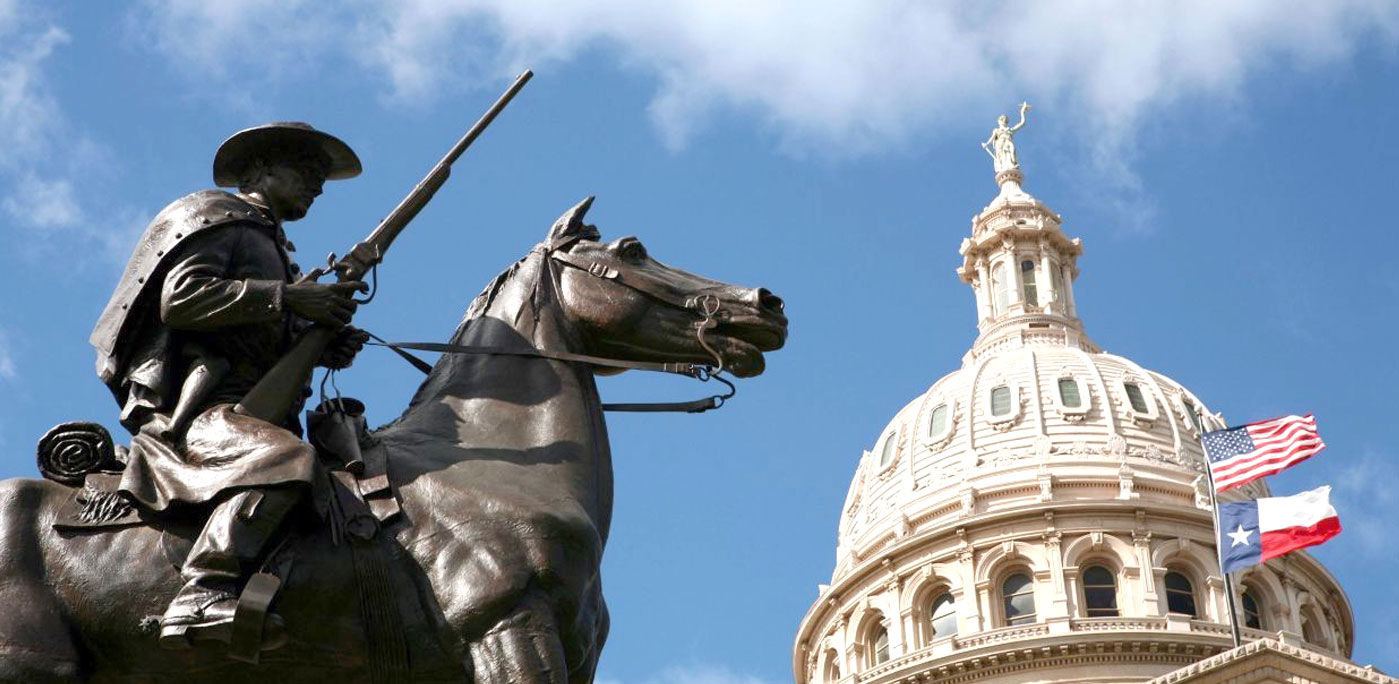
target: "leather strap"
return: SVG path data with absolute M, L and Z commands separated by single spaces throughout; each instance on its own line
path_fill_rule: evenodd
M 472 346 L 447 343 L 429 343 L 425 342 L 409 343 L 371 342 L 370 345 L 443 353 L 466 354 L 509 355 L 531 358 L 543 358 L 569 362 L 579 362 L 606 367 L 664 372 L 682 375 L 702 380 L 716 379 L 730 387 L 729 393 L 685 402 L 625 403 L 603 403 L 603 411 L 620 412 L 674 412 L 699 413 L 721 407 L 726 399 L 733 395 L 733 386 L 720 376 L 710 375 L 708 367 L 690 363 L 668 363 L 618 360 L 559 351 L 488 346 Z

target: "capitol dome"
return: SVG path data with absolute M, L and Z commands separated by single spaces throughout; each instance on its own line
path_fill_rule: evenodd
M 1077 316 L 1073 290 L 1083 243 L 1064 234 L 1061 217 L 1021 188 L 1022 173 L 1016 168 L 999 172 L 1000 194 L 972 220 L 971 235 L 961 243 L 959 276 L 975 293 L 979 335 L 957 368 L 899 410 L 860 458 L 839 520 L 834 572 L 799 626 L 793 662 L 797 683 L 1145 681 L 1232 648 L 1224 579 L 1219 570 L 1199 432 L 1226 426 L 1199 397 L 1167 376 L 1096 347 Z M 1245 639 L 1281 638 L 1339 658 L 1349 656 L 1353 635 L 1351 607 L 1333 576 L 1311 556 L 1299 551 L 1233 575 L 1239 620 Z M 1222 495 L 1223 499 L 1268 496 L 1265 484 L 1260 480 Z

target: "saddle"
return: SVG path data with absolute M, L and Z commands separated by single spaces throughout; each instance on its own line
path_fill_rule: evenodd
M 399 500 L 388 476 L 388 449 L 367 432 L 361 401 L 336 397 L 307 412 L 308 437 L 324 467 L 324 480 L 314 486 L 316 509 L 322 513 L 333 543 L 350 547 L 376 682 L 397 680 L 408 668 L 403 619 L 394 605 L 389 563 L 379 531 L 402 513 Z M 119 491 L 128 448 L 114 445 L 108 431 L 97 423 L 71 422 L 54 427 L 38 442 L 39 471 L 48 479 L 73 488 L 73 493 L 57 514 L 52 528 L 62 532 L 101 532 L 142 525 L 161 530 L 161 545 L 167 560 L 177 569 L 182 566 L 203 526 L 203 515 L 193 515 L 189 510 L 157 512 L 141 506 Z M 240 597 L 229 657 L 257 663 L 263 622 L 281 585 L 290 573 L 291 556 L 279 546 L 268 554 L 261 571 L 252 576 Z

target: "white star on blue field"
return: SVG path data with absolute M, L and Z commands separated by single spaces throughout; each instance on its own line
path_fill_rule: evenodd
M 617 487 L 603 576 L 613 626 L 598 672 L 607 683 L 774 684 L 791 681 L 794 630 L 834 567 L 837 521 L 856 462 L 899 408 L 957 366 L 976 335 L 974 293 L 957 279 L 958 245 L 996 191 L 990 160 L 977 143 L 1024 99 L 1034 106 L 1015 140 L 1027 191 L 1063 215 L 1066 234 L 1084 238 L 1074 296 L 1089 336 L 1104 348 L 1178 380 L 1233 424 L 1314 411 L 1327 450 L 1268 481 L 1276 496 L 1330 484 L 1345 532 L 1311 552 L 1341 581 L 1356 612 L 1354 661 L 1399 674 L 1398 584 L 1373 580 L 1399 563 L 1388 526 L 1399 499 L 1392 392 L 1399 383 L 1395 225 L 1383 203 L 1399 194 L 1394 161 L 1399 147 L 1399 5 L 1381 0 L 1339 0 L 1288 13 L 1267 2 L 1143 4 L 1123 13 L 1116 2 L 992 3 L 968 13 L 940 3 L 773 2 L 760 12 L 748 4 L 679 0 L 662 12 L 639 0 L 586 3 L 418 3 L 147 0 L 118 4 L 0 0 L 0 207 L 7 242 L 0 266 L 0 477 L 35 477 L 34 443 L 53 424 L 92 419 L 119 431 L 115 402 L 95 376 L 88 336 L 143 225 L 170 200 L 209 186 L 212 153 L 231 132 L 271 120 L 305 120 L 353 145 L 366 167 L 362 177 L 328 184 L 307 218 L 288 228 L 307 267 L 360 241 L 524 66 L 537 76 L 456 166 L 446 186 L 400 238 L 379 273 L 379 293 L 355 321 L 387 339 L 445 341 L 483 285 L 540 241 L 559 214 L 590 194 L 598 197 L 588 217 L 607 239 L 636 234 L 658 260 L 725 281 L 769 288 L 788 303 L 790 339 L 722 410 L 703 415 L 608 415 Z M 338 384 L 368 404 L 371 424 L 393 420 L 407 403 L 421 376 L 383 349 L 367 349 Z M 682 380 L 628 373 L 598 382 L 605 402 L 685 400 L 709 389 Z

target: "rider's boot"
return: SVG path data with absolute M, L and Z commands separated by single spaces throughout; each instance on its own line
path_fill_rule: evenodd
M 245 577 L 251 574 L 259 557 L 300 497 L 301 491 L 290 488 L 269 488 L 243 491 L 225 500 L 214 509 L 184 564 L 180 574 L 186 583 L 173 600 L 161 620 L 160 647 L 170 649 L 188 649 L 193 643 L 207 641 L 230 642 L 236 606 Z M 283 623 L 279 616 L 269 613 L 264 621 L 262 650 L 279 648 L 286 640 Z

